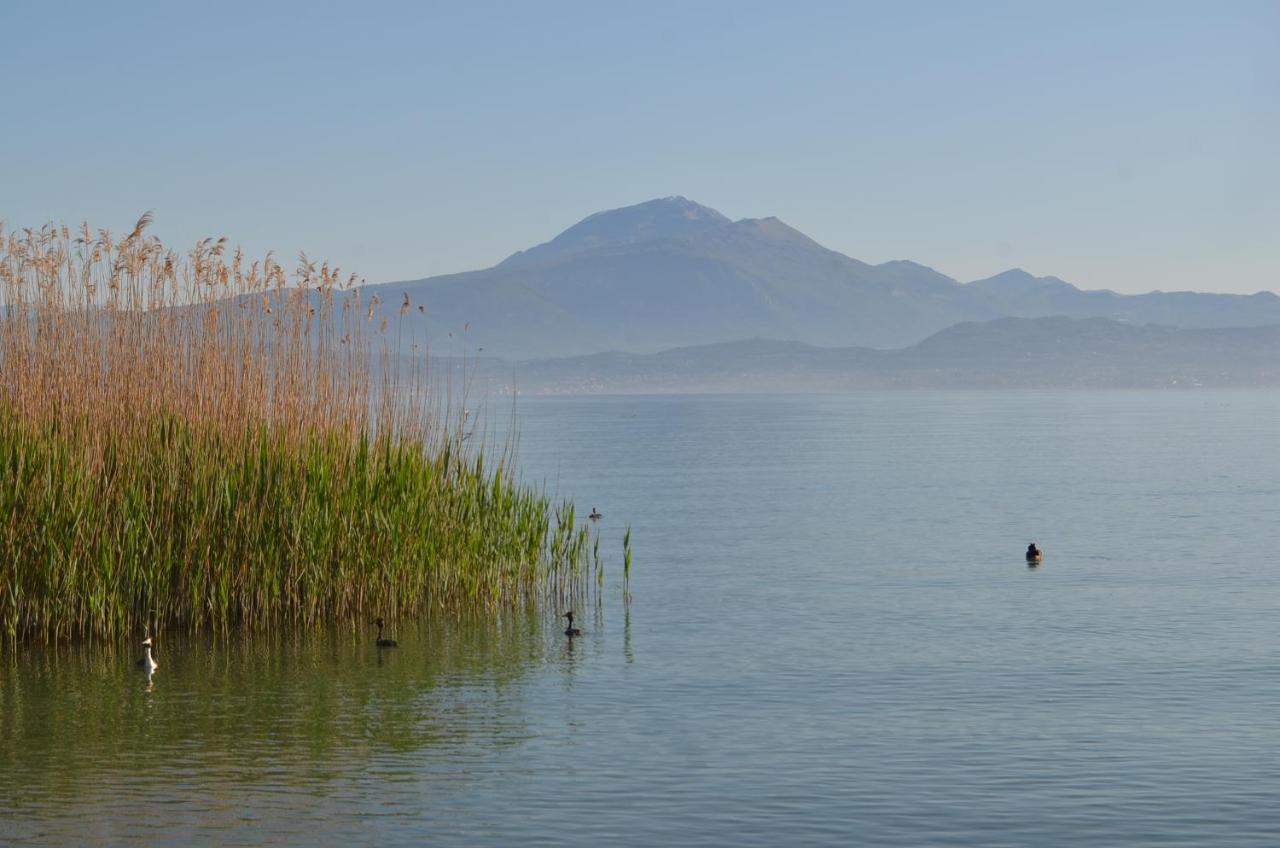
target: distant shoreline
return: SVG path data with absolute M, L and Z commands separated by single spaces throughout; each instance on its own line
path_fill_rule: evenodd
M 579 356 L 515 361 L 484 357 L 432 357 L 433 369 L 445 373 L 465 371 L 475 388 L 504 394 L 598 394 L 797 393 L 837 393 L 862 390 L 1048 390 L 1081 389 L 1150 390 L 1257 389 L 1280 388 L 1280 326 L 1192 329 L 1133 324 L 1101 318 L 1007 318 L 967 323 L 948 328 L 911 347 L 892 350 L 819 347 L 798 342 L 755 339 L 645 353 L 609 352 Z

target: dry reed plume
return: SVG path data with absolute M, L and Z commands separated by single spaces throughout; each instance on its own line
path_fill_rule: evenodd
M 421 362 L 401 368 L 400 339 L 391 342 L 375 298 L 364 303 L 353 278 L 303 258 L 291 276 L 270 256 L 250 263 L 224 239 L 203 241 L 181 255 L 147 234 L 148 214 L 123 238 L 85 227 L 0 232 L 0 506 L 0 623 L 10 639 L 112 636 L 151 624 L 225 628 L 238 624 L 309 622 L 448 606 L 509 603 L 575 584 L 585 558 L 586 532 L 573 529 L 573 508 L 513 482 L 509 449 L 487 462 L 431 396 Z

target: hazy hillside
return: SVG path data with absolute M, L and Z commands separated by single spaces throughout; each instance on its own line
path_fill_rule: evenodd
M 1016 317 L 1064 316 L 1069 317 L 1102 317 L 1141 323 L 1150 323 L 1181 327 L 1208 327 L 1253 326 L 1280 322 L 1280 298 L 1268 291 L 1246 296 L 1183 292 L 1154 292 L 1138 295 L 1123 295 L 1104 290 L 1083 291 L 1055 277 L 1035 277 L 1021 269 L 1013 269 L 990 278 L 969 283 L 965 288 L 979 301 L 1001 315 Z
M 871 265 L 821 246 L 776 218 L 733 220 L 680 196 L 593 214 L 546 243 L 515 254 L 487 270 L 367 287 L 382 299 L 382 315 L 391 323 L 402 319 L 420 340 L 425 333 L 436 352 L 484 351 L 508 358 L 537 358 L 619 350 L 645 352 L 763 337 L 831 347 L 858 346 L 887 349 L 908 346 L 954 324 L 1004 317 L 1098 317 L 1179 327 L 1214 327 L 1280 324 L 1280 298 L 1268 293 L 1246 296 L 1181 292 L 1122 295 L 1107 291 L 1084 291 L 1054 277 L 1037 278 L 1018 268 L 968 285 L 910 260 Z M 427 312 L 401 319 L 397 311 L 406 293 Z
M 836 391 L 857 388 L 1021 388 L 1118 387 L 1171 388 L 1258 386 L 1280 387 L 1280 326 L 1215 329 L 1182 329 L 1150 325 L 1136 326 L 1104 319 L 1006 318 L 988 322 L 959 324 L 906 349 L 888 351 L 863 348 L 822 348 L 799 343 L 759 339 L 646 354 L 612 352 L 586 356 L 512 363 L 489 360 L 473 364 L 475 379 L 489 391 L 509 391 L 513 385 L 528 393 L 608 393 L 760 391 Z

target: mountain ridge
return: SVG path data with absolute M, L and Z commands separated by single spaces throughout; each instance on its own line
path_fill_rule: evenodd
M 733 219 L 682 196 L 672 196 L 591 214 L 542 244 L 515 253 L 491 268 L 367 287 L 386 305 L 400 303 L 404 294 L 427 309 L 422 330 L 432 340 L 468 338 L 470 344 L 512 359 L 577 355 L 612 349 L 642 353 L 756 337 L 792 340 L 827 347 L 862 346 L 880 349 L 906 348 L 953 324 L 1009 317 L 1090 317 L 1182 327 L 1253 326 L 1280 322 L 1280 298 L 1269 292 L 1247 295 L 1152 292 L 1140 295 L 1081 289 L 1056 277 L 1037 277 L 1019 268 L 966 283 L 906 258 L 873 265 L 823 246 L 776 217 Z
M 752 339 L 667 350 L 650 354 L 609 351 L 582 356 L 512 362 L 489 360 L 473 370 L 489 391 L 543 394 L 739 392 L 833 392 L 863 389 L 974 388 L 990 389 L 1147 388 L 1280 388 L 1280 325 L 1238 328 L 1173 328 L 1156 325 L 1134 325 L 1103 318 L 1006 318 L 953 325 L 911 347 L 895 350 L 863 348 L 825 348 L 792 341 Z

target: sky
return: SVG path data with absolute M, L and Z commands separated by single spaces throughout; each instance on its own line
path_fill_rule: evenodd
M 127 231 L 142 211 L 155 211 L 154 232 L 176 246 L 223 234 L 252 254 L 325 258 L 375 284 L 485 267 L 558 233 L 592 212 L 678 193 L 735 218 L 776 215 L 826 246 L 871 263 L 910 258 L 965 281 L 1017 267 L 1091 288 L 1241 292 L 1280 290 L 1280 2 L 994 3 L 715 2 L 521 3 L 19 3 L 1 2 L 0 217 L 11 228 L 59 221 Z

